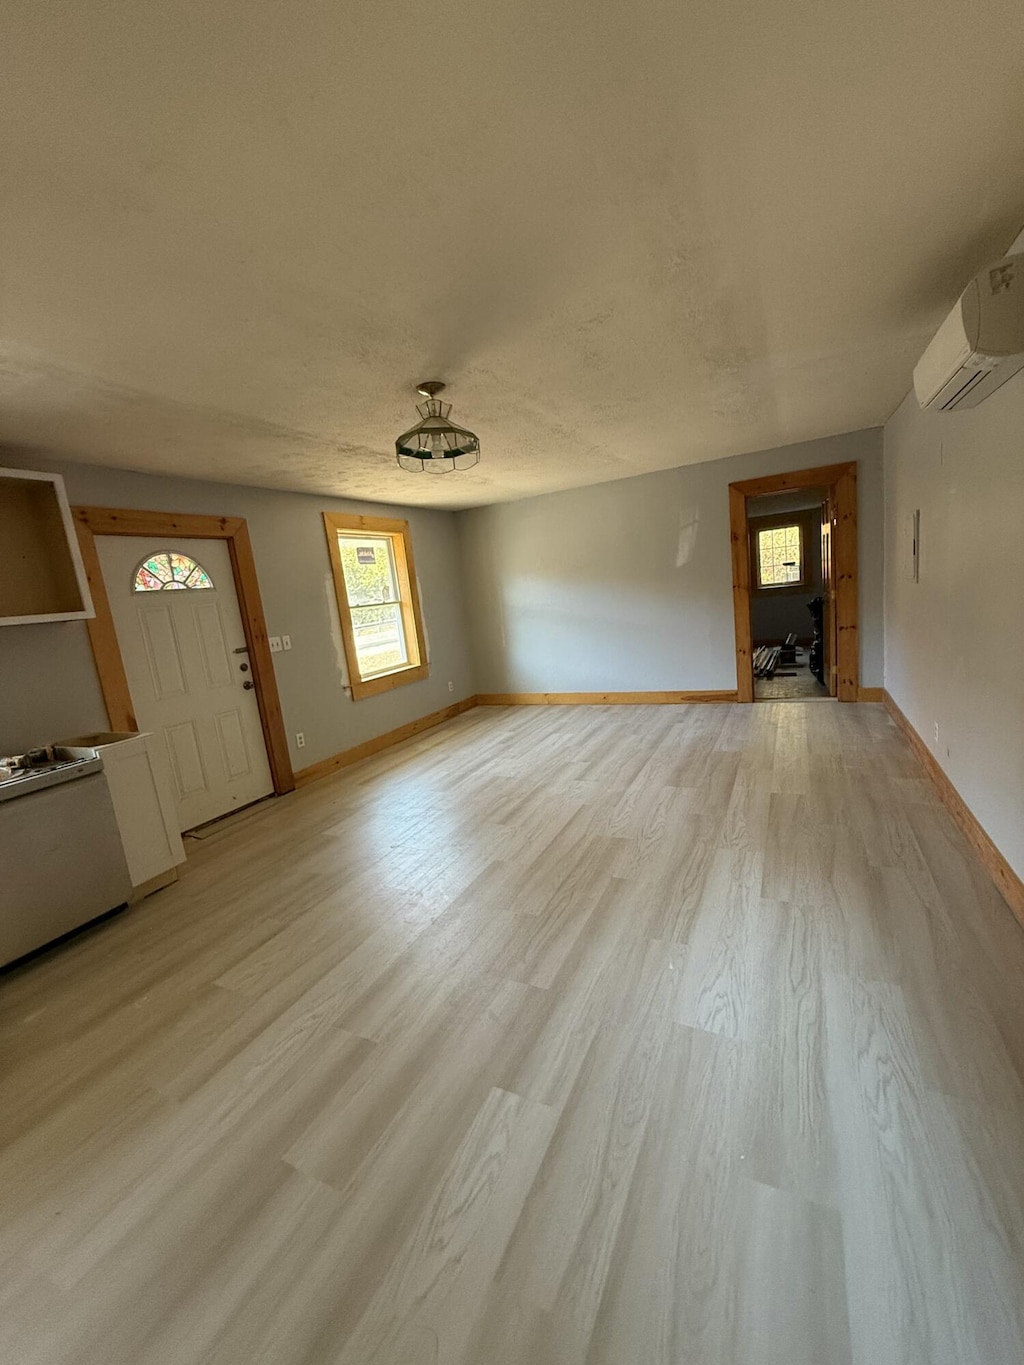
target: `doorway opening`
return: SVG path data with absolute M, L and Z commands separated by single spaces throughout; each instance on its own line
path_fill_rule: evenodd
M 825 637 L 825 628 L 834 622 L 834 614 L 828 612 L 825 596 L 831 576 L 830 551 L 831 516 L 828 489 L 822 486 L 760 495 L 747 500 L 748 543 L 751 558 L 750 581 L 750 608 L 755 700 L 813 700 L 834 697 L 833 642 Z
M 744 481 L 729 486 L 738 700 L 858 700 L 859 666 L 857 598 L 856 463 L 848 463 Z
M 182 831 L 268 795 L 295 789 L 249 535 L 244 519 L 77 506 L 72 512 L 97 616 L 86 623 L 112 731 L 134 733 L 141 728 L 162 734 L 167 750 Z

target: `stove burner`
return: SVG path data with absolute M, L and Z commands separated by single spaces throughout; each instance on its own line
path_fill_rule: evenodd
M 99 771 L 103 764 L 94 750 L 86 753 L 50 748 L 30 751 L 26 754 L 0 758 L 0 801 L 19 795 L 67 781 L 91 771 Z

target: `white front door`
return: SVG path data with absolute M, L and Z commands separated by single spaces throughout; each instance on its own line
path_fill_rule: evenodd
M 273 787 L 227 545 L 223 540 L 98 536 L 96 544 L 139 728 L 162 736 L 167 747 L 181 830 L 190 829 L 271 793 Z M 164 579 L 179 586 L 162 588 Z

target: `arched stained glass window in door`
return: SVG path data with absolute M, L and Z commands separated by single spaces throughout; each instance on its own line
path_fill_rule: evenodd
M 147 592 L 168 590 L 210 589 L 214 586 L 210 577 L 200 564 L 189 556 L 177 552 L 165 551 L 150 556 L 140 563 L 133 576 L 133 592 Z

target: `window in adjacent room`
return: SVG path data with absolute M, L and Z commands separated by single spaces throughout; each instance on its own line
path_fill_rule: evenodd
M 767 526 L 757 532 L 757 546 L 756 561 L 759 588 L 769 588 L 803 583 L 804 576 L 802 530 L 799 524 Z
M 408 521 L 327 513 L 324 517 L 353 699 L 369 696 L 427 676 L 428 672 Z

